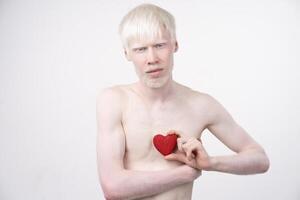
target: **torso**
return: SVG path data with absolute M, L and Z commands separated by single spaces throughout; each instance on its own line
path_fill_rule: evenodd
M 205 104 L 205 95 L 178 84 L 178 94 L 170 101 L 166 104 L 150 108 L 139 93 L 133 89 L 132 85 L 127 85 L 125 86 L 120 86 L 124 95 L 123 117 L 122 122 L 126 140 L 126 146 L 124 162 L 126 168 L 128 169 L 144 171 L 151 171 L 169 169 L 182 165 L 181 163 L 170 161 L 166 161 L 162 155 L 156 150 L 152 143 L 153 135 L 160 134 L 166 135 L 169 130 L 174 130 L 183 137 L 193 137 L 200 138 L 202 132 L 206 127 L 207 123 L 205 115 L 206 115 Z M 187 200 L 191 198 L 193 183 L 185 184 L 173 189 L 146 199 L 167 200 Z

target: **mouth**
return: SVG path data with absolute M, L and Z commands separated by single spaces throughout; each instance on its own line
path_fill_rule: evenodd
M 164 70 L 162 68 L 158 68 L 156 69 L 150 70 L 145 73 L 152 73 Z
M 152 78 L 159 78 L 162 74 L 163 69 L 162 68 L 158 68 L 156 69 L 150 70 L 145 73 L 150 74 L 148 75 Z

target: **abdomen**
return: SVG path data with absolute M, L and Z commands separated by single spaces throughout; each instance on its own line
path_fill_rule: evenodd
M 192 195 L 193 183 L 193 182 L 185 184 L 184 184 L 170 190 L 153 196 L 145 198 L 142 198 L 142 200 L 191 200 Z

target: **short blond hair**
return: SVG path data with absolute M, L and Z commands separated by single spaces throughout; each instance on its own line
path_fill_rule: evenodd
M 151 4 L 143 4 L 138 6 L 131 10 L 128 14 L 124 16 L 119 26 L 119 32 L 124 49 L 128 49 L 130 45 L 133 41 L 147 40 L 148 41 L 158 37 L 162 37 L 162 31 L 165 30 L 169 33 L 172 40 L 176 40 L 176 33 L 175 20 L 172 14 L 165 10 L 155 5 Z

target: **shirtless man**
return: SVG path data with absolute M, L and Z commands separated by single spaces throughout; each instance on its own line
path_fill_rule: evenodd
M 205 170 L 236 174 L 246 174 L 265 173 L 269 167 L 269 161 L 262 147 L 251 138 L 242 127 L 237 124 L 223 106 L 208 94 L 197 92 L 172 80 L 173 54 L 179 49 L 176 39 L 174 17 L 163 9 L 153 5 L 144 4 L 135 8 L 124 17 L 120 25 L 120 33 L 127 59 L 134 64 L 139 81 L 132 84 L 115 86 L 102 90 L 97 97 L 97 122 L 98 128 L 97 151 L 99 178 L 106 199 L 145 199 L 168 200 L 191 200 L 193 181 L 201 175 L 201 171 Z M 233 155 L 223 156 L 209 156 L 206 151 L 201 141 L 201 134 L 206 128 L 229 148 L 235 152 Z M 165 157 L 156 150 L 152 142 L 153 136 L 159 133 L 165 135 L 172 130 L 181 136 L 177 141 L 178 149 L 173 153 Z

